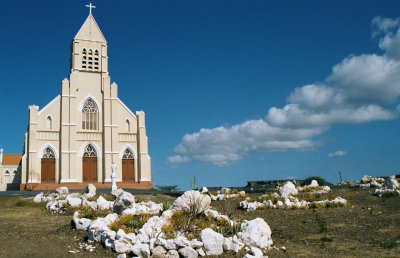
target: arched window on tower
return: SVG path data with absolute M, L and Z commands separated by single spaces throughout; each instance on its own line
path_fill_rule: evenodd
M 126 119 L 126 123 L 125 128 L 127 132 L 130 132 L 130 123 L 129 119 Z
M 82 68 L 85 69 L 87 68 L 87 52 L 86 48 L 83 48 L 82 53 Z
M 88 70 L 92 70 L 93 68 L 93 50 L 91 49 L 89 49 L 88 54 L 88 67 L 87 65 Z
M 98 108 L 95 102 L 90 98 L 85 101 L 85 102 L 83 106 L 82 113 L 82 129 L 91 130 L 97 130 L 98 128 Z
M 94 53 L 94 70 L 99 70 L 99 51 L 96 49 Z
M 49 115 L 46 120 L 47 120 L 47 129 L 50 130 L 52 129 L 52 119 Z

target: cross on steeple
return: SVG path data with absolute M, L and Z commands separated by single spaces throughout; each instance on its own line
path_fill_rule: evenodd
M 85 6 L 88 7 L 90 11 L 89 13 L 91 16 L 92 12 L 92 8 L 96 8 L 96 6 L 93 6 L 91 3 L 88 5 Z

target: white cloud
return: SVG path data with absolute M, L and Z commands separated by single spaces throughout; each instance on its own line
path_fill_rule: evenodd
M 387 33 L 391 31 L 390 30 L 397 28 L 400 24 L 400 18 L 393 19 L 389 18 L 386 18 L 378 16 L 376 17 L 374 17 L 372 21 L 372 33 L 373 37 L 375 37 L 383 33 Z
M 339 151 L 341 150 L 337 151 L 333 153 L 328 154 L 329 157 L 342 156 L 346 155 L 347 153 L 344 151 Z
M 191 159 L 189 157 L 185 156 L 177 155 L 173 155 L 175 156 L 171 156 L 167 158 L 167 163 L 169 163 L 171 165 L 179 165 L 179 164 L 191 162 Z
M 395 119 L 400 113 L 400 105 L 398 101 L 400 94 L 400 63 L 393 54 L 395 50 L 400 52 L 400 45 L 395 42 L 399 36 L 400 19 L 388 19 L 379 17 L 374 19 L 372 23 L 376 35 L 383 34 L 379 44 L 382 49 L 386 51 L 385 55 L 367 54 L 346 57 L 338 64 L 333 66 L 332 73 L 323 83 L 307 85 L 295 88 L 287 99 L 288 104 L 281 108 L 271 107 L 268 111 L 265 119 L 247 121 L 243 123 L 227 127 L 219 127 L 211 129 L 202 129 L 198 132 L 191 134 L 186 134 L 179 145 L 174 150 L 176 155 L 168 158 L 169 163 L 174 164 L 190 162 L 190 158 L 211 163 L 218 166 L 227 166 L 242 159 L 248 152 L 262 152 L 266 153 L 284 151 L 289 149 L 300 150 L 314 150 L 320 143 L 313 139 L 335 125 L 346 125 L 357 124 L 375 121 Z M 343 156 L 345 152 L 339 151 L 328 156 Z M 394 35 L 393 30 L 398 30 Z

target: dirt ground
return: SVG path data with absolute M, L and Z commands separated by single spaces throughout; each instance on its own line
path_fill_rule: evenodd
M 263 218 L 271 227 L 274 244 L 280 250 L 269 250 L 267 254 L 272 257 L 399 257 L 400 251 L 400 243 L 396 242 L 400 239 L 400 197 L 381 199 L 372 195 L 373 189 L 346 188 L 333 189 L 333 194 L 343 197 L 351 202 L 353 206 L 345 207 L 293 210 L 284 210 L 272 209 L 247 212 L 235 209 L 240 200 L 220 201 L 213 202 L 212 206 L 231 215 L 231 218 L 236 220 L 253 219 L 257 217 Z M 95 243 L 91 244 L 97 247 L 91 252 L 79 248 L 79 243 L 84 243 L 87 236 L 87 231 L 71 229 L 70 224 L 72 214 L 54 215 L 46 211 L 43 204 L 39 205 L 20 197 L 13 197 L 9 198 L 0 198 L 0 257 L 116 257 L 116 254 Z M 136 195 L 135 198 L 141 200 L 151 200 L 158 202 L 168 200 L 172 202 L 175 198 L 170 196 L 160 195 Z M 243 257 L 244 251 L 237 254 L 229 252 L 220 257 Z M 286 251 L 280 249 L 285 245 Z

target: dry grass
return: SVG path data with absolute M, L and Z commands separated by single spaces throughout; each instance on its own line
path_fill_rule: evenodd
M 138 233 L 138 230 L 143 227 L 143 226 L 147 221 L 150 217 L 154 216 L 156 215 L 146 214 L 143 214 L 139 215 L 123 215 L 118 218 L 120 219 L 118 219 L 109 225 L 109 228 L 117 232 L 120 229 L 124 230 L 125 233 L 132 233 L 130 232 Z

